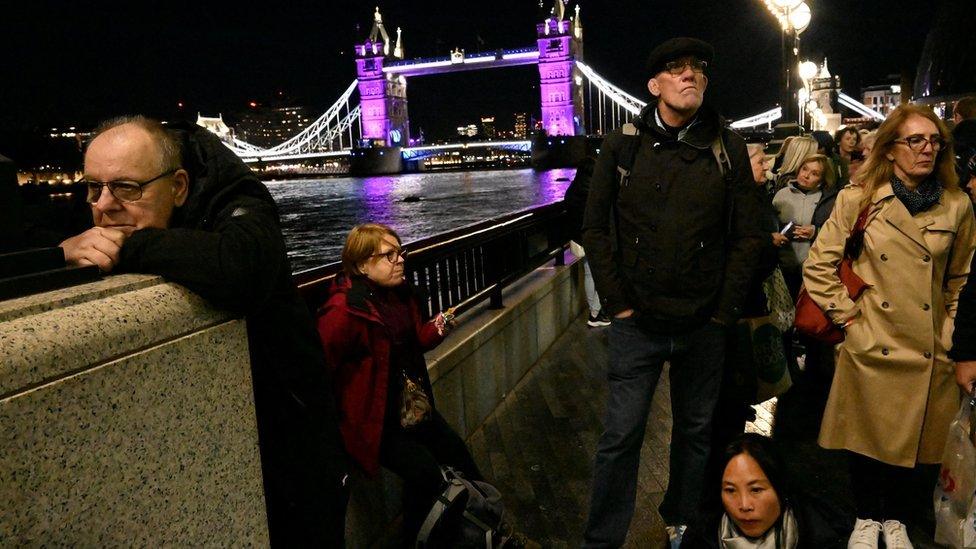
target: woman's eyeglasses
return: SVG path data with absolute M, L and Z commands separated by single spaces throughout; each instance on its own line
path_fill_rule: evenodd
M 904 138 L 893 140 L 896 143 L 906 144 L 913 152 L 922 152 L 927 144 L 931 144 L 933 152 L 939 152 L 946 144 L 946 140 L 938 135 L 934 135 L 929 138 L 921 135 L 912 135 Z
M 400 249 L 394 249 L 386 252 L 379 253 L 373 254 L 370 257 L 384 256 L 391 264 L 395 264 L 400 258 L 406 259 L 408 251 Z

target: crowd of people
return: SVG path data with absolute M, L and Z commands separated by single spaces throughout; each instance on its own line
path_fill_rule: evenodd
M 598 158 L 581 171 L 581 193 L 572 193 L 574 241 L 586 251 L 589 325 L 609 327 L 608 400 L 595 460 L 584 547 L 622 547 L 636 506 L 638 464 L 652 397 L 667 362 L 673 418 L 668 487 L 660 508 L 672 547 L 876 547 L 882 538 L 889 549 L 911 547 L 906 530 L 930 496 L 914 487 L 932 488 L 951 420 L 964 394 L 976 385 L 976 284 L 966 285 L 976 244 L 976 139 L 974 101 L 959 101 L 953 133 L 929 108 L 902 104 L 879 126 L 792 136 L 772 155 L 733 132 L 704 97 L 714 50 L 701 40 L 677 37 L 653 49 L 645 69 L 652 99 L 635 121 L 608 135 Z M 411 546 L 443 487 L 445 466 L 476 482 L 483 478 L 463 440 L 437 412 L 423 354 L 445 338 L 456 321 L 449 311 L 423 321 L 416 295 L 405 280 L 403 243 L 392 228 L 368 222 L 351 229 L 342 252 L 342 269 L 315 324 L 293 285 L 274 201 L 253 174 L 214 136 L 199 127 L 168 125 L 138 116 L 111 120 L 98 129 L 85 154 L 84 180 L 95 226 L 60 243 L 69 264 L 96 265 L 104 272 L 158 273 L 247 318 L 271 544 L 342 546 L 348 473 L 356 469 L 373 476 L 383 466 L 404 478 L 404 543 Z M 830 389 L 818 442 L 847 453 L 857 516 L 845 519 L 797 491 L 773 439 L 743 434 L 751 403 L 789 389 L 790 376 L 817 375 Z M 791 330 L 792 304 L 802 287 L 846 337 L 837 347 Z M 837 271 L 845 257 L 870 289 L 852 299 Z M 766 385 L 741 388 L 734 380 L 749 367 Z

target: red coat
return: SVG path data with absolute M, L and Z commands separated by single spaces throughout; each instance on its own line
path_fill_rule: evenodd
M 369 300 L 370 288 L 364 281 L 339 277 L 332 286 L 330 298 L 319 311 L 318 328 L 326 355 L 326 360 L 334 375 L 334 384 L 340 420 L 340 431 L 347 451 L 370 476 L 379 472 L 379 455 L 388 391 L 391 342 L 387 331 L 375 307 Z M 423 352 L 435 348 L 443 339 L 432 322 L 422 322 L 417 300 L 410 298 L 411 310 L 419 344 Z M 425 370 L 421 382 L 429 391 L 430 383 Z

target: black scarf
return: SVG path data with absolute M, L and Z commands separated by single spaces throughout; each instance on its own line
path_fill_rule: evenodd
M 938 202 L 943 192 L 943 188 L 935 178 L 931 177 L 919 184 L 915 190 L 911 190 L 907 188 L 903 181 L 896 176 L 892 174 L 891 182 L 894 193 L 901 201 L 908 210 L 911 216 L 930 208 Z

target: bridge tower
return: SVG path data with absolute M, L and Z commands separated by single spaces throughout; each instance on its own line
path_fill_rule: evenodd
M 384 146 L 397 147 L 409 144 L 409 125 L 406 92 L 406 79 L 402 76 L 383 72 L 384 60 L 389 59 L 403 58 L 403 50 L 400 29 L 397 29 L 397 40 L 395 45 L 391 45 L 389 36 L 384 26 L 378 6 L 374 15 L 374 21 L 369 37 L 361 44 L 355 45 L 358 83 L 360 97 L 362 128 L 362 138 L 373 146 Z
M 537 38 L 539 54 L 538 65 L 540 77 L 541 111 L 543 128 L 549 136 L 570 136 L 584 134 L 582 77 L 575 65 L 576 58 L 582 61 L 583 47 L 583 30 L 579 14 L 579 6 L 575 7 L 575 16 L 566 19 L 563 0 L 556 0 L 548 18 L 537 25 Z

